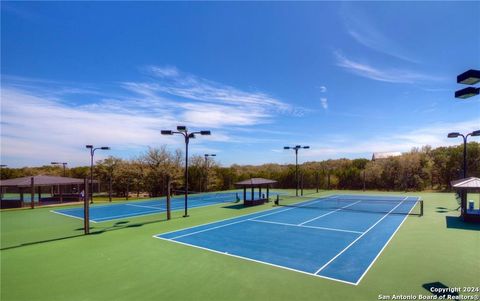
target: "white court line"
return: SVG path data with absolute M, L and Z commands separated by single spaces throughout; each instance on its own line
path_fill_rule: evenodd
M 50 210 L 50 212 L 65 216 L 67 217 L 74 218 L 82 220 L 84 220 L 84 218 L 82 217 L 78 217 L 76 216 L 63 213 L 52 210 Z M 92 220 L 90 220 L 90 222 L 97 223 L 96 221 Z
M 355 202 L 337 209 L 321 215 L 317 217 L 313 218 L 297 225 L 302 226 L 304 226 L 303 225 L 326 216 L 336 212 L 348 207 L 352 206 L 362 201 L 358 201 L 356 202 Z
M 254 219 L 250 219 L 249 221 L 264 223 L 282 225 L 296 227 L 304 228 L 308 228 L 324 230 L 332 231 L 345 232 L 359 234 L 363 234 L 363 232 L 355 231 L 351 230 L 347 230 L 334 228 L 323 227 L 311 226 L 306 225 L 306 226 L 294 224 L 285 223 L 269 221 Z
M 293 207 L 283 210 L 273 212 L 248 219 L 244 219 L 230 223 L 209 228 L 193 232 L 178 236 L 171 238 L 172 239 L 176 239 L 196 234 L 216 229 L 236 224 L 247 221 L 252 220 L 263 217 L 284 212 L 291 210 L 296 209 L 300 207 L 306 206 L 310 204 L 315 203 L 322 201 L 323 201 L 323 199 L 312 202 L 295 207 Z M 182 229 L 184 230 L 171 231 L 173 232 L 182 231 L 187 229 Z M 198 226 L 195 227 L 201 227 L 202 225 Z M 239 218 L 241 217 L 236 217 Z
M 403 203 L 399 203 L 386 214 L 376 222 L 361 235 L 357 238 L 341 251 L 326 263 L 315 272 L 315 274 L 317 274 L 323 270 L 325 268 L 332 262 L 342 254 L 346 251 L 359 240 L 365 235 L 379 223 L 385 218 L 394 210 Z M 405 197 L 405 198 L 402 202 L 406 200 L 409 197 Z
M 355 283 L 339 279 L 333 278 L 327 276 L 319 275 L 291 268 L 262 261 L 242 256 L 219 251 L 203 247 L 182 242 L 154 235 L 153 237 L 159 239 L 180 244 L 208 251 L 241 259 L 258 263 L 264 264 L 270 266 L 287 270 L 297 272 L 311 276 L 322 278 L 334 281 L 340 282 L 351 285 L 356 285 Z
M 373 265 L 374 263 L 381 254 L 386 247 L 393 238 L 402 225 L 410 214 L 413 209 L 417 204 L 420 199 L 419 197 L 415 197 L 417 198 L 415 205 L 410 209 L 409 214 L 405 216 L 401 223 L 400 223 L 396 229 L 382 248 L 364 272 L 355 284 L 357 286 L 369 270 Z
M 162 208 L 151 206 L 140 205 L 130 204 L 126 204 L 124 205 L 135 207 L 147 208 L 154 209 L 160 209 L 164 210 Z

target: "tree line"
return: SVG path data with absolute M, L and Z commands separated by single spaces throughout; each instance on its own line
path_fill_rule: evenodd
M 462 178 L 463 154 L 463 145 L 458 146 L 440 147 L 434 149 L 429 146 L 414 149 L 399 156 L 376 160 L 360 159 L 340 159 L 321 161 L 305 162 L 299 166 L 299 184 L 306 189 L 355 189 L 417 191 L 422 190 L 449 190 L 451 180 Z M 140 195 L 159 196 L 166 194 L 166 182 L 171 180 L 171 188 L 179 190 L 183 189 L 184 167 L 183 151 L 179 150 L 169 151 L 166 146 L 150 148 L 144 153 L 133 159 L 126 159 L 111 157 L 96 162 L 94 169 L 94 179 L 99 180 L 101 191 L 109 191 L 110 185 L 115 196 L 124 196 L 128 193 Z M 227 190 L 235 188 L 235 183 L 252 177 L 261 177 L 278 181 L 276 188 L 294 188 L 296 185 L 295 164 L 232 165 L 224 168 L 211 158 L 205 160 L 203 156 L 195 155 L 189 158 L 189 190 L 197 192 Z M 49 165 L 40 167 L 2 168 L 1 179 L 5 179 L 35 175 L 63 175 L 63 167 Z M 480 177 L 480 143 L 470 142 L 467 146 L 467 155 L 468 176 Z M 90 166 L 67 168 L 65 176 L 79 178 L 89 177 Z

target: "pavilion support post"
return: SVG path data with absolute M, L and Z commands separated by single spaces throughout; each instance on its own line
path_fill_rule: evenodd
M 243 189 L 243 198 L 244 204 L 247 198 L 246 197 L 246 186 L 244 186 Z
M 24 204 L 24 192 L 23 187 L 18 189 L 20 190 L 20 200 L 22 205 L 21 205 L 23 208 Z
M 269 200 L 269 188 L 268 184 L 266 189 L 267 193 L 266 191 L 267 203 Z
M 38 198 L 40 204 L 41 198 L 41 186 L 39 186 L 38 189 L 37 194 L 38 192 Z
M 251 199 L 253 202 L 254 198 L 254 188 L 252 185 L 251 190 Z
M 259 187 L 259 199 L 262 199 L 262 194 L 261 196 L 262 190 L 261 186 L 259 186 Z
M 84 181 L 85 192 L 84 203 L 84 234 L 86 234 L 86 235 L 90 233 L 89 228 L 89 197 L 88 199 L 89 193 L 89 185 L 87 185 L 87 178 L 85 178 Z
M 63 186 L 60 186 L 59 184 L 59 193 L 60 203 L 63 203 Z
M 34 209 L 35 207 L 35 190 L 34 181 L 34 177 L 31 177 L 31 209 Z
M 54 194 L 54 187 L 53 184 L 50 188 L 50 193 L 52 197 Z

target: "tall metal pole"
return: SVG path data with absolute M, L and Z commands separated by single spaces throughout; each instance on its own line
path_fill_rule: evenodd
M 182 217 L 188 217 L 188 212 L 187 208 L 188 204 L 188 150 L 189 140 L 189 136 L 188 132 L 185 132 L 184 136 L 185 136 L 186 151 L 185 156 L 185 174 L 184 201 L 185 206 L 184 211 L 184 216 Z
M 84 199 L 84 234 L 89 234 L 89 207 L 88 194 L 89 196 L 88 182 L 87 178 L 84 178 L 84 186 L 85 190 Z
M 68 163 L 62 163 L 63 167 L 63 176 L 66 177 L 66 164 Z
M 205 190 L 203 191 L 207 192 L 208 190 L 208 155 L 206 154 L 204 155 L 205 159 Z
M 93 161 L 94 153 L 95 149 L 93 147 L 90 151 L 91 155 L 91 159 L 90 176 L 90 203 L 93 204 Z
M 466 136 L 462 135 L 464 141 L 463 156 L 463 178 L 465 179 L 467 176 L 467 141 L 468 133 Z
M 296 177 L 296 196 L 298 197 L 299 180 L 298 177 L 298 148 L 295 148 L 296 162 L 295 179 Z

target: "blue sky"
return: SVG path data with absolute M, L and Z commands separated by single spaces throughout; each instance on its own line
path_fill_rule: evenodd
M 454 99 L 453 92 L 461 87 L 456 84 L 456 75 L 466 70 L 480 67 L 480 2 L 360 2 L 248 3 L 72 2 L 1 2 L 1 93 L 2 99 L 1 162 L 10 166 L 44 165 L 52 161 L 67 161 L 71 166 L 88 164 L 89 156 L 83 145 L 88 144 L 112 146 L 109 154 L 131 159 L 151 147 L 167 144 L 169 148 L 183 147 L 181 137 L 160 136 L 160 130 L 185 125 L 194 130 L 211 129 L 212 137 L 200 137 L 191 143 L 191 154 L 215 153 L 222 164 L 292 163 L 294 154 L 282 149 L 284 145 L 310 145 L 312 149 L 301 152 L 300 162 L 333 158 L 370 158 L 373 151 L 405 151 L 428 144 L 434 146 L 458 144 L 458 140 L 445 138 L 449 131 L 466 132 L 480 128 L 480 97 L 462 101 Z

